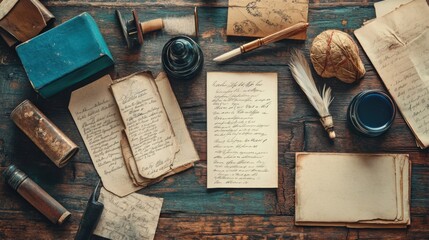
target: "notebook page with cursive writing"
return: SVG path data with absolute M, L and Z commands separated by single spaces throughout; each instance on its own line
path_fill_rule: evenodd
M 416 0 L 404 5 L 382 17 L 375 19 L 374 21 L 355 31 L 356 36 L 395 101 L 405 120 L 415 136 L 420 147 L 425 148 L 429 146 L 429 83 L 428 75 L 429 63 L 429 7 L 426 0 Z
M 208 72 L 207 77 L 207 182 L 207 188 L 278 188 L 278 156 L 277 151 L 278 147 L 277 104 L 277 73 L 243 73 L 221 72 Z

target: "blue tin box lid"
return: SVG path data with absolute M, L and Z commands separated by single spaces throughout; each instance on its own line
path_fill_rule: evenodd
M 111 60 L 109 65 L 113 65 L 113 58 L 102 36 L 96 23 L 90 14 L 85 12 L 77 16 L 52 29 L 33 38 L 17 46 L 16 50 L 20 58 L 26 72 L 35 90 L 38 91 L 47 85 L 62 78 L 76 70 L 85 66 L 103 57 L 107 57 Z M 99 66 L 101 70 L 107 66 Z

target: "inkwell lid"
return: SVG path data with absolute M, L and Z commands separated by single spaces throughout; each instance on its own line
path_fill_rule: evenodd
M 3 172 L 3 176 L 8 183 L 13 189 L 17 190 L 17 189 L 24 180 L 29 177 L 26 174 L 20 170 L 14 165 L 12 164 Z
M 189 79 L 195 77 L 202 68 L 203 63 L 204 59 L 202 51 L 199 45 L 195 41 L 190 38 L 186 36 L 179 36 L 173 38 L 166 43 L 163 48 L 162 53 L 162 61 L 163 67 L 166 72 L 168 76 L 174 79 Z

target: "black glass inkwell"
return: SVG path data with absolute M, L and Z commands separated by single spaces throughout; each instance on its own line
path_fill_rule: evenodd
M 358 132 L 366 136 L 375 137 L 380 135 L 387 131 L 393 123 L 396 113 L 396 107 L 392 99 L 384 92 L 377 90 L 368 90 L 360 93 L 353 98 L 349 106 L 347 114 L 349 124 Z
M 192 78 L 196 76 L 201 70 L 203 65 L 204 59 L 202 51 L 199 45 L 195 41 L 190 38 L 186 36 L 178 36 L 169 40 L 164 46 L 162 52 L 162 64 L 165 71 L 170 79 L 181 80 L 187 80 Z

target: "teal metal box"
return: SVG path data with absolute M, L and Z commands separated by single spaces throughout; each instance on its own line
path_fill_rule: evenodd
M 81 81 L 114 64 L 113 58 L 102 36 L 96 23 L 89 13 L 85 12 L 44 33 L 17 46 L 16 50 L 20 58 L 29 79 L 35 91 L 45 98 L 49 97 Z

